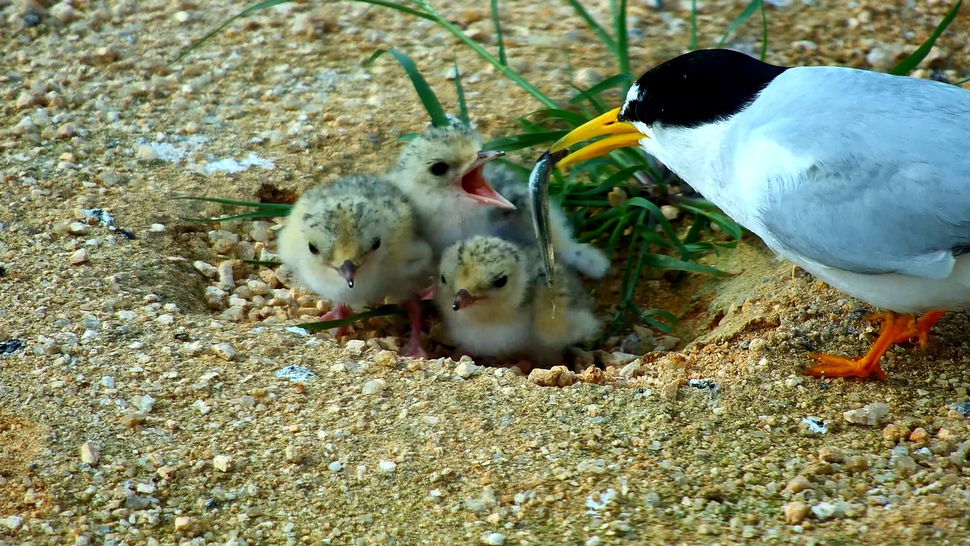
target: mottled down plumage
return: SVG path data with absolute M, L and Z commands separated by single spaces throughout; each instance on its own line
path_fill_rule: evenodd
M 477 356 L 520 356 L 541 363 L 547 363 L 559 357 L 565 347 L 587 340 L 596 334 L 599 324 L 591 310 L 592 298 L 585 293 L 579 280 L 569 268 L 560 265 L 556 286 L 548 288 L 536 247 L 523 247 L 496 237 L 475 237 L 448 247 L 442 256 L 436 293 L 436 301 L 450 337 L 460 349 Z

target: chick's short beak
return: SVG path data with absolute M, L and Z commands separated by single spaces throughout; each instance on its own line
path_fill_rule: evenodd
M 482 298 L 473 296 L 465 289 L 463 288 L 458 291 L 453 307 L 453 311 L 458 311 L 471 305 Z
M 353 282 L 357 272 L 357 266 L 349 260 L 345 260 L 343 264 L 338 269 L 338 274 L 347 281 L 349 288 L 353 288 L 355 283 Z
M 495 190 L 483 176 L 483 167 L 485 163 L 505 155 L 505 152 L 480 150 L 477 154 L 476 159 L 460 178 L 460 187 L 467 197 L 483 205 L 515 210 L 515 206 Z
M 590 121 L 571 131 L 550 148 L 550 152 L 557 152 L 576 144 L 600 136 L 611 135 L 606 138 L 594 142 L 571 153 L 557 163 L 559 167 L 598 157 L 617 149 L 639 145 L 639 141 L 648 137 L 640 132 L 631 123 L 616 121 L 621 108 L 616 108 Z

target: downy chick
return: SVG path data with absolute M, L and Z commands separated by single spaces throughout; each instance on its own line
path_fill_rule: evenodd
M 478 132 L 461 124 L 431 129 L 419 135 L 402 150 L 396 168 L 386 176 L 410 198 L 419 217 L 421 234 L 431 244 L 436 256 L 454 242 L 486 231 L 483 209 L 489 207 L 512 209 L 513 205 L 493 188 L 483 174 L 483 165 L 505 153 L 482 150 L 483 140 Z
M 523 246 L 531 247 L 537 244 L 531 216 L 531 202 L 526 181 L 508 168 L 498 164 L 488 164 L 484 170 L 486 177 L 491 181 L 494 188 L 503 195 L 514 205 L 516 209 L 491 209 L 486 212 L 490 234 L 513 242 Z M 610 269 L 610 258 L 601 250 L 590 244 L 578 242 L 574 237 L 568 220 L 563 210 L 550 202 L 550 213 L 552 241 L 556 256 L 569 266 L 591 278 L 602 279 Z
M 448 247 L 442 256 L 436 293 L 436 301 L 451 339 L 464 351 L 477 356 L 522 356 L 543 364 L 556 360 L 566 347 L 592 337 L 598 329 L 598 322 L 591 312 L 589 302 L 577 277 L 567 268 L 560 266 L 561 281 L 552 289 L 546 288 L 537 252 L 496 237 L 475 237 Z
M 405 354 L 409 356 L 426 356 L 421 341 L 420 306 L 415 294 L 427 285 L 434 268 L 430 246 L 418 237 L 414 213 L 408 200 L 397 187 L 376 176 L 351 176 L 308 190 L 295 204 L 280 237 L 279 252 L 282 260 L 304 284 L 321 296 L 334 302 L 336 307 L 323 320 L 344 319 L 352 314 L 349 306 L 378 303 L 387 298 L 406 300 L 411 321 L 411 340 Z

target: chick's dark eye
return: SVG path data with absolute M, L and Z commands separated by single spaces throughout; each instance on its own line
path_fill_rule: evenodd
M 436 176 L 441 176 L 447 173 L 449 167 L 447 163 L 439 161 L 431 165 L 429 169 L 430 173 Z
M 447 284 L 445 276 L 442 274 L 440 278 L 442 284 Z
M 308 249 L 312 255 L 318 255 L 320 252 L 318 248 L 312 243 L 308 243 Z
M 372 250 L 376 250 L 380 248 L 381 244 L 381 240 L 380 238 L 376 238 L 373 243 L 371 248 Z
M 509 278 L 505 275 L 502 276 L 493 281 L 492 286 L 495 288 L 501 288 L 505 286 L 506 286 L 508 279 Z

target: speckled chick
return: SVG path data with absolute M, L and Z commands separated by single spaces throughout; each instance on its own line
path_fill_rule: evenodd
M 436 295 L 436 302 L 450 338 L 463 351 L 476 356 L 508 357 L 513 356 L 528 358 L 542 365 L 555 361 L 566 347 L 593 337 L 600 326 L 589 307 L 591 303 L 574 272 L 560 265 L 562 278 L 552 290 L 546 287 L 537 252 L 500 238 L 479 236 L 457 243 L 444 251 L 441 260 Z
M 490 209 L 485 212 L 488 220 L 488 233 L 523 246 L 532 247 L 537 245 L 531 214 L 531 202 L 528 190 L 527 181 L 505 166 L 493 163 L 485 166 L 484 173 L 496 190 L 504 196 L 514 205 L 515 209 Z M 558 259 L 588 277 L 596 279 L 603 278 L 609 270 L 610 261 L 605 252 L 590 244 L 578 242 L 575 238 L 568 220 L 562 209 L 550 202 L 550 220 L 553 246 Z
M 335 308 L 324 320 L 350 317 L 350 306 L 380 303 L 386 298 L 407 302 L 412 324 L 411 343 L 406 354 L 413 356 L 426 356 L 421 343 L 420 307 L 416 294 L 429 283 L 434 268 L 431 247 L 418 236 L 414 213 L 408 200 L 398 188 L 384 179 L 373 176 L 351 176 L 308 190 L 296 203 L 280 236 L 279 253 L 284 264 L 294 272 L 300 281 L 319 295 L 336 303 Z
M 419 229 L 423 236 L 431 245 L 436 255 L 455 242 L 486 231 L 483 209 L 490 207 L 510 209 L 515 207 L 493 188 L 483 174 L 483 165 L 505 153 L 483 150 L 483 139 L 478 132 L 461 124 L 431 129 L 422 133 L 406 145 L 400 154 L 396 168 L 387 174 L 387 178 L 399 187 L 411 200 L 420 220 Z

